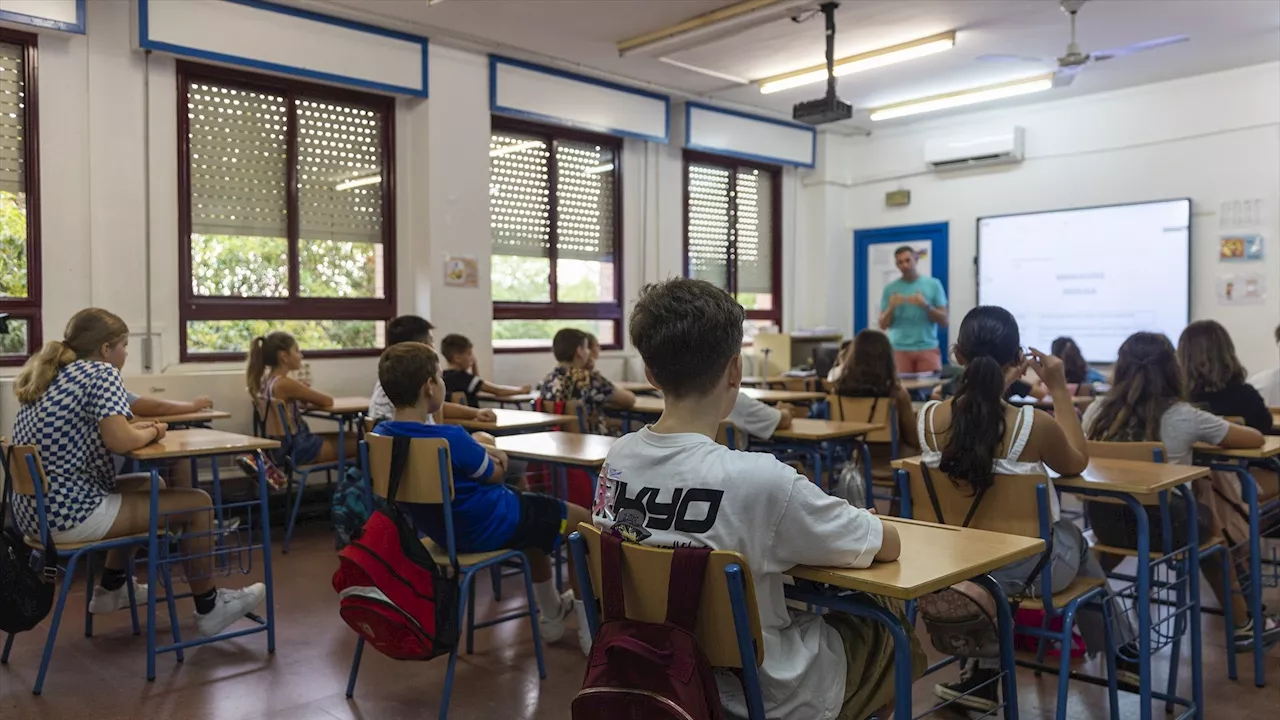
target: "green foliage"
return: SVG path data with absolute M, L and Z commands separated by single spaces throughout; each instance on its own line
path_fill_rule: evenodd
M 28 355 L 27 338 L 28 321 L 24 320 L 11 319 L 7 323 L 9 334 L 0 334 L 0 355 Z
M 27 234 L 26 194 L 0 191 L 0 297 L 26 298 L 28 291 L 28 267 L 26 254 Z
M 550 261 L 546 258 L 500 255 L 494 255 L 491 260 L 492 276 L 492 299 L 497 302 L 549 302 L 550 298 L 549 293 Z
M 300 292 L 303 297 L 354 298 L 375 297 L 377 268 L 376 250 L 378 246 L 374 244 L 336 241 L 304 240 L 299 243 Z
M 493 324 L 493 340 L 500 345 L 511 346 L 521 344 L 513 341 L 534 341 L 545 340 L 545 343 L 535 342 L 527 343 L 531 345 L 548 345 L 556 332 L 563 328 L 572 327 L 597 335 L 608 345 L 611 329 L 609 321 L 584 320 L 495 320 Z
M 497 302 L 549 302 L 550 261 L 545 258 L 499 255 L 492 257 L 493 300 Z M 611 323 L 591 320 L 551 320 L 519 319 L 515 320 L 498 320 L 493 323 L 493 339 L 508 346 L 522 344 L 516 341 L 535 341 L 526 344 L 535 345 L 548 344 L 558 330 L 567 327 L 575 327 L 602 337 L 611 331 Z M 611 266 L 592 261 L 560 260 L 559 268 L 558 298 L 560 302 L 591 303 L 607 302 L 610 298 L 602 298 L 601 273 L 612 272 Z
M 253 338 L 277 330 L 288 332 L 295 337 L 304 353 L 313 350 L 355 349 L 379 347 L 379 326 L 383 323 L 376 321 L 349 321 L 240 320 L 236 321 L 195 321 L 187 323 L 187 345 L 190 352 L 197 353 L 230 352 L 245 352 Z
M 199 296 L 240 297 L 288 297 L 288 241 L 284 238 L 191 234 L 191 267 L 194 293 Z

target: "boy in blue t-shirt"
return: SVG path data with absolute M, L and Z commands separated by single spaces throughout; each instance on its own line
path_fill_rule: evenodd
M 502 483 L 508 460 L 501 450 L 482 446 L 460 426 L 447 424 L 425 424 L 429 415 L 439 410 L 446 398 L 439 357 L 428 345 L 408 342 L 388 347 L 380 357 L 378 372 L 380 385 L 395 408 L 394 419 L 376 425 L 375 435 L 446 439 L 449 445 L 453 474 L 452 520 L 458 552 L 486 552 L 509 548 L 523 550 L 529 560 L 543 639 L 554 643 L 565 634 L 565 619 L 576 611 L 579 624 L 579 640 L 584 653 L 589 652 L 591 639 L 570 558 L 570 581 L 574 590 L 560 595 L 555 588 L 549 555 L 580 522 L 590 522 L 588 510 L 545 495 L 517 492 Z M 441 505 L 400 503 L 418 530 L 443 547 L 446 540 Z

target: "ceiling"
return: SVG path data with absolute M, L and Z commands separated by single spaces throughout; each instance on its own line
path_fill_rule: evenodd
M 819 97 L 824 89 L 819 83 L 763 96 L 754 85 L 742 85 L 665 63 L 654 57 L 619 57 L 614 43 L 735 3 L 731 0 L 443 0 L 429 7 L 426 0 L 293 0 L 296 5 L 334 12 L 443 41 L 461 42 L 618 80 L 636 81 L 678 93 L 762 109 L 787 118 L 794 103 Z M 851 55 L 950 30 L 959 31 L 953 50 L 838 79 L 839 96 L 856 107 L 854 120 L 839 125 L 870 127 L 865 108 L 1051 72 L 1052 64 L 976 62 L 975 57 L 991 52 L 1053 58 L 1066 52 L 1070 24 L 1055 0 L 845 0 L 837 13 L 836 57 Z M 1089 0 L 1078 15 L 1078 42 L 1086 53 L 1172 35 L 1189 34 L 1191 41 L 1087 66 L 1070 87 L 976 106 L 1012 105 L 1117 89 L 1280 59 L 1280 0 Z M 800 24 L 785 18 L 669 55 L 673 60 L 731 76 L 756 79 L 824 62 L 823 27 L 821 15 Z M 917 118 L 967 112 L 970 108 L 932 113 Z M 911 122 L 909 117 L 874 125 Z

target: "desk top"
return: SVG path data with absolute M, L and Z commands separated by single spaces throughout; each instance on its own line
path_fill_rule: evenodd
M 1038 400 L 1032 397 L 1012 397 L 1007 401 L 1012 405 L 1018 406 L 1027 405 L 1033 405 L 1038 408 L 1043 409 L 1053 409 L 1054 405 L 1052 397 L 1048 395 Z M 1077 407 L 1086 407 L 1098 398 L 1094 396 L 1072 396 L 1072 404 Z
M 1227 449 L 1201 443 L 1195 444 L 1194 449 L 1197 453 L 1219 457 L 1224 457 L 1242 459 L 1259 459 L 1280 456 L 1280 436 L 1266 435 L 1264 439 L 1264 444 L 1261 448 L 1238 449 Z
M 1165 463 L 1158 463 L 1135 460 L 1093 458 L 1082 475 L 1071 477 L 1054 477 L 1054 485 L 1063 488 L 1085 488 L 1123 493 L 1133 495 L 1144 495 L 1172 489 L 1185 483 L 1208 476 L 1209 468 Z
M 759 401 L 771 404 L 782 402 L 808 402 L 826 399 L 825 393 L 817 392 L 749 388 L 741 388 L 740 393 Z
M 791 428 L 776 431 L 772 437 L 774 439 L 818 441 L 860 436 L 872 432 L 884 429 L 884 425 L 880 424 L 850 421 L 832 421 L 828 420 L 796 418 L 792 420 Z
M 509 435 L 495 438 L 497 447 L 513 457 L 531 460 L 600 468 L 617 438 L 609 436 L 559 432 L 541 432 L 527 434 Z
M 280 443 L 274 440 L 209 429 L 189 429 L 168 432 L 163 439 L 127 454 L 129 458 L 142 461 L 162 459 L 227 454 L 280 448 Z
M 903 388 L 909 391 L 926 390 L 932 390 L 933 388 L 946 382 L 941 376 L 937 377 L 917 378 L 902 379 L 900 382 Z
M 881 519 L 896 528 L 901 538 L 901 555 L 895 563 L 876 563 L 865 569 L 830 568 L 806 566 L 795 566 L 786 573 L 790 576 L 901 600 L 911 600 L 1043 552 L 1045 543 L 1039 539 L 966 528 L 939 525 L 917 521 L 886 517 Z
M 204 423 L 219 420 L 229 419 L 233 416 L 229 412 L 209 409 L 194 412 L 155 416 L 134 416 L 131 423 L 152 422 L 158 422 L 172 424 Z
M 507 396 L 497 396 L 489 393 L 479 392 L 476 395 L 477 399 L 481 401 L 511 404 L 529 405 L 539 396 L 533 392 Z
M 638 414 L 651 415 L 661 415 L 665 407 L 664 399 L 656 396 L 637 396 L 635 404 L 630 408 L 630 412 Z
M 544 428 L 564 424 L 577 422 L 577 418 L 569 415 L 552 414 L 529 411 L 498 408 L 492 410 L 498 418 L 495 422 L 486 422 L 470 419 L 450 419 L 445 422 L 459 425 L 471 431 L 506 432 L 537 428 Z
M 370 402 L 369 397 L 357 396 L 347 396 L 343 397 L 335 397 L 332 405 L 328 407 L 310 407 L 307 412 L 322 413 L 336 416 L 362 414 L 368 410 Z
M 657 392 L 657 388 L 653 387 L 648 381 L 642 380 L 640 381 L 618 381 L 613 383 L 615 387 L 627 390 L 634 393 L 652 393 Z

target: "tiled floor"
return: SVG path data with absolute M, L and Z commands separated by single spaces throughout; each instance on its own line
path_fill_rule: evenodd
M 43 697 L 30 694 L 48 624 L 18 638 L 9 664 L 0 668 L 0 718 L 20 720 L 59 720 L 65 718 L 187 720 L 417 720 L 436 716 L 445 666 L 443 659 L 427 663 L 400 663 L 366 652 L 355 700 L 343 697 L 355 637 L 339 620 L 329 578 L 336 563 L 331 538 L 323 523 L 301 526 L 289 556 L 276 556 L 278 648 L 274 657 L 266 653 L 264 635 L 189 650 L 185 664 L 177 665 L 172 655 L 160 656 L 156 682 L 145 682 L 145 640 L 131 635 L 126 612 L 98 619 L 93 640 L 82 633 L 83 589 L 71 596 Z M 564 720 L 585 668 L 571 631 L 564 643 L 546 648 L 548 679 L 538 682 L 527 625 L 516 621 L 479 633 L 476 655 L 459 660 L 451 712 L 453 719 L 479 718 Z M 1280 701 L 1280 648 L 1267 658 L 1270 688 L 1253 688 L 1250 658 L 1241 655 L 1241 680 L 1227 681 L 1220 619 L 1206 615 L 1204 631 L 1206 716 L 1209 720 L 1274 720 Z M 1027 670 L 1019 673 L 1021 717 L 1032 719 L 1052 717 L 1056 679 L 1048 674 L 1038 680 Z M 1073 682 L 1069 717 L 1082 720 L 1107 717 L 1105 690 Z M 1136 699 L 1122 694 L 1122 717 L 1137 717 Z M 917 707 L 931 700 L 929 680 L 916 685 Z M 1157 658 L 1157 678 L 1163 678 L 1169 658 Z M 1268 591 L 1271 606 L 1280 608 L 1280 593 Z M 478 613 L 489 616 L 492 603 L 481 601 Z M 181 612 L 190 613 L 190 602 L 183 602 Z M 509 598 L 502 604 L 512 606 L 521 601 Z M 509 592 L 517 591 L 514 577 Z

